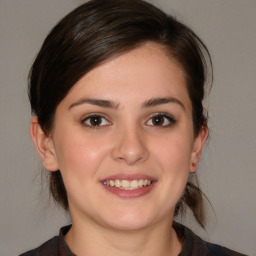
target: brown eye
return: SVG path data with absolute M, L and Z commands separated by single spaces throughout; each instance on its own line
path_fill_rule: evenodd
M 108 121 L 103 117 L 99 115 L 91 115 L 93 116 L 86 117 L 83 121 L 82 119 L 82 123 L 93 128 L 93 127 L 97 127 L 109 125 L 111 123 Z
M 89 120 L 90 125 L 94 126 L 98 126 L 101 125 L 102 121 L 102 118 L 97 116 L 93 117 L 90 117 Z
M 152 120 L 153 125 L 160 126 L 164 124 L 164 120 L 165 121 L 163 116 L 155 116 L 157 117 L 153 117 Z
M 176 122 L 175 119 L 170 116 L 169 116 L 165 114 L 158 114 L 154 116 L 153 116 L 148 120 L 146 124 L 150 126 L 154 126 L 167 127 L 172 125 Z

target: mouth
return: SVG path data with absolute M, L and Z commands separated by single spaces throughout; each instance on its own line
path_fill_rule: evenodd
M 155 183 L 157 183 L 157 179 L 144 175 L 135 175 L 119 174 L 121 175 L 116 175 L 108 177 L 100 181 L 105 189 L 112 194 L 113 194 L 121 198 L 131 199 L 133 198 L 137 198 L 145 195 L 152 191 L 155 186 Z
M 154 182 L 151 180 L 147 179 L 143 179 L 125 180 L 116 179 L 114 180 L 106 180 L 102 181 L 103 184 L 107 186 L 114 187 L 125 190 L 134 190 L 145 187 L 149 186 Z

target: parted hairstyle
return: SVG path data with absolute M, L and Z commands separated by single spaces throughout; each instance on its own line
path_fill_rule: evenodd
M 46 38 L 33 64 L 29 74 L 29 83 L 28 92 L 32 110 L 32 114 L 37 116 L 40 125 L 45 134 L 49 135 L 53 126 L 55 113 L 57 107 L 78 80 L 91 70 L 110 59 L 127 52 L 148 42 L 153 42 L 162 46 L 169 56 L 176 59 L 183 69 L 185 74 L 187 90 L 192 104 L 193 127 L 195 137 L 203 127 L 207 127 L 207 118 L 202 105 L 208 73 L 212 74 L 211 58 L 207 48 L 201 40 L 192 30 L 172 16 L 166 14 L 161 10 L 142 0 L 92 0 L 75 9 L 61 20 L 52 30 Z M 175 210 L 175 215 L 184 212 L 187 206 L 191 209 L 198 223 L 203 227 L 205 219 L 204 215 L 203 194 L 198 185 L 196 174 L 192 174 L 194 181 L 189 178 L 183 195 L 177 204 Z M 67 192 L 64 185 L 60 170 L 51 172 L 49 178 L 49 187 L 54 200 L 60 204 L 64 209 L 68 210 Z

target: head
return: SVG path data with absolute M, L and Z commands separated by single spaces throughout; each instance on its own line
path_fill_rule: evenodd
M 175 60 L 183 71 L 188 95 L 191 102 L 192 110 L 193 133 L 196 138 L 202 129 L 207 130 L 207 122 L 202 103 L 204 97 L 206 78 L 208 70 L 208 63 L 211 64 L 207 48 L 194 32 L 185 25 L 148 3 L 140 0 L 97 0 L 85 3 L 63 18 L 53 29 L 45 40 L 39 53 L 34 62 L 30 72 L 29 87 L 29 96 L 33 115 L 37 116 L 38 123 L 46 136 L 50 137 L 54 126 L 57 107 L 67 96 L 71 90 L 86 74 L 107 62 L 141 47 L 148 43 L 153 43 L 161 48 L 170 58 Z M 197 185 L 188 180 L 183 196 L 176 205 L 175 214 L 179 213 L 186 205 L 190 207 L 199 223 L 204 224 L 203 211 L 202 192 Z M 66 190 L 60 170 L 50 172 L 50 190 L 54 199 L 67 210 L 69 208 Z

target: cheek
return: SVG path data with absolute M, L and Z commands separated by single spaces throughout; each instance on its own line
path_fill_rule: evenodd
M 167 138 L 161 142 L 162 146 L 155 147 L 154 154 L 156 161 L 155 161 L 162 175 L 160 177 L 159 184 L 162 192 L 158 196 L 158 201 L 165 202 L 165 206 L 161 208 L 161 212 L 165 213 L 166 212 L 174 211 L 175 206 L 179 200 L 182 195 L 186 185 L 188 179 L 190 163 L 191 155 L 191 144 L 186 136 L 180 136 L 176 133 L 175 136 Z
M 173 208 L 181 197 L 187 182 L 188 177 L 190 168 L 191 156 L 192 142 L 186 134 L 180 135 L 176 133 L 175 136 L 171 136 L 162 141 L 161 142 L 162 146 L 157 146 L 158 144 L 155 145 L 154 150 L 155 162 L 161 169 L 162 176 L 160 181 L 162 192 L 160 196 L 159 200 L 165 200 L 169 203 L 166 204 L 167 209 L 169 207 Z
M 104 158 L 108 151 L 108 144 L 101 140 L 103 139 L 97 139 L 93 137 L 83 136 L 77 132 L 71 132 L 72 136 L 67 136 L 66 137 L 64 133 L 60 138 L 57 138 L 58 142 L 56 148 L 56 155 L 60 171 L 61 171 L 64 176 L 68 174 L 72 175 L 76 174 L 80 176 L 81 175 L 88 175 L 96 172 L 99 166 L 102 162 Z
M 168 168 L 171 172 L 178 172 L 183 171 L 188 172 L 189 170 L 190 163 L 191 159 L 192 147 L 192 143 L 191 139 L 187 136 L 183 134 L 175 134 L 174 136 L 170 136 L 162 139 L 161 142 L 158 140 L 153 147 L 154 151 L 154 154 L 158 160 L 160 165 L 162 165 L 167 172 Z
M 76 135 L 68 137 L 63 136 L 63 139 L 59 141 L 58 147 L 56 149 L 56 153 L 58 161 L 59 167 L 68 195 L 69 201 L 75 202 L 79 202 L 81 199 L 81 195 L 95 189 L 95 183 L 98 183 L 98 181 L 102 163 L 103 163 L 108 150 L 103 143 L 94 138 L 82 138 L 79 136 Z

